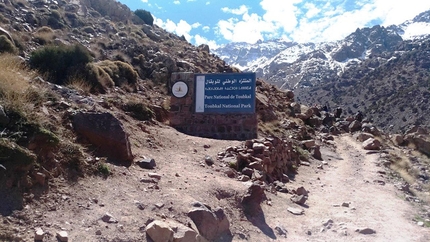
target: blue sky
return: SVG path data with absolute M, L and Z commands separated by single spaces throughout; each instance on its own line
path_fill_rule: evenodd
M 118 0 L 127 5 L 131 10 L 142 9 L 149 10 L 155 19 L 155 24 L 167 30 L 180 36 L 184 35 L 189 42 L 196 45 L 207 44 L 212 48 L 231 42 L 243 42 L 254 43 L 259 40 L 265 40 L 279 38 L 297 42 L 317 42 L 338 40 L 347 36 L 358 28 L 367 27 L 379 24 L 385 26 L 393 24 L 399 24 L 411 19 L 422 12 L 430 9 L 430 0 L 424 0 L 247 0 L 130 0 Z

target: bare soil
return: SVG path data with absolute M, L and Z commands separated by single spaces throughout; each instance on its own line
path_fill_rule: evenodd
M 47 233 L 44 241 L 57 241 L 55 233 L 65 229 L 69 234 L 69 241 L 148 241 L 144 232 L 145 222 L 149 219 L 164 219 L 175 220 L 186 225 L 191 221 L 187 216 L 191 202 L 200 201 L 212 207 L 222 207 L 229 218 L 234 241 L 430 241 L 430 229 L 418 226 L 413 220 L 419 206 L 404 200 L 405 195 L 386 179 L 381 164 L 383 153 L 368 154 L 349 134 L 336 137 L 332 145 L 326 145 L 322 147 L 323 160 L 327 163 L 320 170 L 321 161 L 312 160 L 310 166 L 300 166 L 297 173 L 288 184 L 290 190 L 303 186 L 310 194 L 304 207 L 290 202 L 291 194 L 275 192 L 268 188 L 266 192 L 268 200 L 262 204 L 263 216 L 249 220 L 242 213 L 238 202 L 250 184 L 226 176 L 227 165 L 216 160 L 217 154 L 230 146 L 238 146 L 243 143 L 239 141 L 213 140 L 185 135 L 167 126 L 158 124 L 149 126 L 128 123 L 127 128 L 131 135 L 132 149 L 138 160 L 144 157 L 155 159 L 157 167 L 153 170 L 145 170 L 136 165 L 127 168 L 107 163 L 112 174 L 106 178 L 96 176 L 82 178 L 73 183 L 60 178 L 50 181 L 49 190 L 29 202 L 22 211 L 17 211 L 17 216 L 3 217 L 2 229 L 11 229 L 15 236 L 25 241 L 34 241 L 34 228 L 40 227 Z M 161 180 L 157 183 L 142 183 L 141 178 L 147 178 L 150 171 L 161 175 Z M 304 215 L 294 215 L 287 211 L 288 206 L 304 209 Z M 118 223 L 105 223 L 100 218 L 108 212 Z M 377 232 L 374 234 L 359 234 L 356 229 L 371 228 Z M 216 161 L 213 166 L 206 165 L 204 159 L 208 154 Z M 277 227 L 287 230 L 286 236 L 280 234 Z

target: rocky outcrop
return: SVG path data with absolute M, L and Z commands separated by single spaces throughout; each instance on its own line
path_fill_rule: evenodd
M 133 158 L 127 133 L 125 131 L 121 122 L 109 113 L 91 113 L 81 112 L 73 115 L 73 127 L 77 133 L 88 140 L 91 144 L 100 149 L 100 152 L 111 158 L 116 160 L 125 165 L 131 165 Z
M 188 218 L 189 216 L 197 228 L 200 235 L 210 241 L 225 241 L 229 238 L 231 238 L 230 225 L 229 221 L 227 217 L 222 208 L 216 208 L 213 210 L 209 207 L 199 202 L 195 202 L 192 204 L 193 208 L 188 213 Z
M 239 172 L 255 181 L 258 180 L 273 182 L 275 180 L 282 180 L 284 175 L 285 174 L 292 171 L 292 167 L 298 166 L 299 162 L 299 155 L 294 147 L 292 140 L 282 139 L 275 137 L 270 137 L 270 138 L 246 140 L 243 147 L 228 147 L 226 152 L 220 153 L 218 158 L 223 162 L 226 162 L 232 164 L 230 166 L 235 168 Z M 231 157 L 235 157 L 234 163 L 231 161 Z

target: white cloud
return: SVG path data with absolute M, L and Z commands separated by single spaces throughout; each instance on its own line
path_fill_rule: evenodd
M 203 26 L 202 29 L 204 32 L 209 32 L 210 28 L 209 26 Z
M 237 15 L 242 15 L 249 12 L 247 11 L 249 10 L 247 6 L 243 5 L 242 5 L 237 9 L 231 9 L 227 7 L 225 7 L 221 8 L 222 11 L 226 13 L 231 13 Z
M 207 0 L 206 5 L 210 5 L 210 2 L 208 1 Z
M 200 23 L 196 23 L 190 24 L 187 22 L 183 20 L 181 20 L 177 23 L 173 22 L 172 20 L 168 19 L 164 22 L 163 20 L 156 18 L 155 17 L 154 23 L 169 32 L 174 33 L 179 36 L 183 35 L 186 39 L 187 41 L 191 42 L 193 38 L 190 33 L 192 29 L 200 27 L 201 25 Z
M 180 4 L 180 1 L 178 0 L 176 0 L 172 2 L 175 4 L 178 5 Z
M 198 46 L 202 44 L 207 44 L 210 48 L 211 49 L 217 49 L 219 47 L 214 40 L 209 40 L 206 38 L 198 34 L 194 36 L 195 44 L 197 46 Z
M 149 1 L 147 0 L 141 0 L 143 3 L 147 3 Z

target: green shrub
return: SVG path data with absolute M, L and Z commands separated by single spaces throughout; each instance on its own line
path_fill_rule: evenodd
M 141 19 L 147 24 L 152 26 L 154 21 L 154 19 L 150 12 L 142 9 L 137 9 L 134 13 Z
M 97 171 L 105 177 L 109 176 L 111 173 L 109 167 L 108 168 L 107 164 L 103 163 L 99 162 L 101 163 L 98 163 L 97 167 Z
M 129 112 L 130 116 L 131 116 L 136 119 L 142 121 L 151 120 L 154 116 L 154 114 L 152 110 L 145 104 L 141 102 L 134 101 L 130 101 L 124 105 L 123 108 L 124 111 Z
M 17 49 L 12 41 L 4 35 L 0 35 L 0 53 L 6 53 L 4 52 L 11 53 L 16 53 L 17 51 Z
M 86 64 L 90 62 L 92 58 L 88 50 L 82 45 L 77 44 L 72 46 L 63 45 L 55 46 L 47 46 L 37 50 L 32 53 L 30 59 L 30 66 L 35 69 L 39 70 L 41 73 L 45 74 L 50 82 L 58 84 L 63 84 L 71 77 L 82 75 L 83 74 L 79 71 L 85 68 Z

